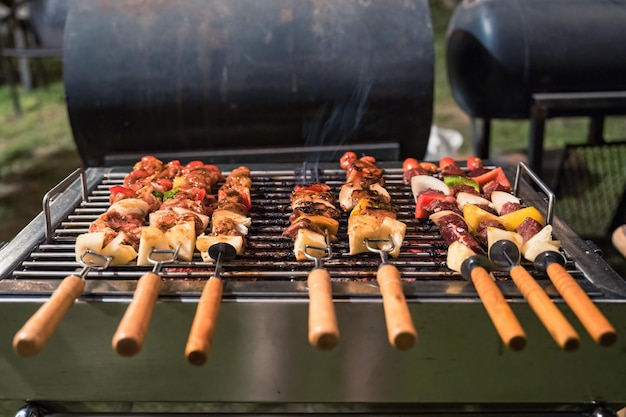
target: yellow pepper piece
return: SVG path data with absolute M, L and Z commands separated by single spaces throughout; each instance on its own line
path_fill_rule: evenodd
M 540 223 L 542 227 L 545 226 L 545 221 L 542 215 L 536 208 L 532 207 L 528 207 L 521 209 L 502 216 L 500 216 L 500 220 L 507 230 L 514 231 L 526 218 L 530 217 Z
M 475 235 L 478 231 L 479 224 L 483 219 L 488 220 L 494 220 L 500 223 L 502 223 L 499 217 L 473 204 L 469 203 L 463 206 L 463 216 L 465 220 L 469 227 L 471 233 Z
M 366 198 L 361 198 L 357 203 L 352 210 L 350 214 L 350 216 L 355 216 L 360 215 L 360 212 L 370 206 L 370 200 Z
M 293 223 L 295 223 L 302 219 L 306 218 L 310 220 L 314 224 L 323 229 L 327 231 L 330 236 L 336 235 L 338 231 L 339 222 L 336 220 L 326 216 L 320 215 L 306 215 L 306 214 L 297 218 Z
M 188 184 L 187 183 L 186 180 L 182 177 L 178 176 L 174 178 L 172 187 L 173 189 L 183 187 Z

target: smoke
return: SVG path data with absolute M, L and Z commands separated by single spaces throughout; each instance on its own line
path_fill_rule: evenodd
M 338 146 L 344 145 L 358 132 L 363 118 L 367 110 L 367 103 L 374 81 L 369 69 L 369 58 L 365 57 L 361 63 L 358 76 L 355 81 L 351 95 L 344 100 L 340 100 L 329 103 L 325 103 L 319 107 L 315 114 L 309 121 L 304 123 L 303 130 L 305 141 L 305 147 Z M 315 167 L 319 164 L 322 153 L 318 152 L 310 155 L 311 161 Z M 336 149 L 327 159 L 336 161 L 341 157 Z

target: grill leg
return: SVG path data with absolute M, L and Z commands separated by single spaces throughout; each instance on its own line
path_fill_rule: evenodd
M 532 120 L 531 118 L 528 158 L 529 165 L 534 172 L 541 177 L 542 175 L 542 170 L 543 148 L 544 143 L 545 121 L 547 117 L 547 112 L 540 105 L 534 104 L 531 110 Z
M 490 150 L 491 121 L 490 119 L 482 119 L 482 123 L 480 127 L 478 126 L 479 122 L 477 118 L 471 118 L 471 125 L 474 147 L 474 151 L 475 155 L 482 159 L 488 159 Z

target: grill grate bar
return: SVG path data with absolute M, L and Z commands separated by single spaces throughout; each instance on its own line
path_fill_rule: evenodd
M 313 262 L 296 262 L 292 250 L 293 241 L 282 237 L 282 233 L 289 224 L 290 202 L 289 197 L 297 181 L 291 171 L 253 171 L 252 201 L 253 206 L 249 213 L 252 223 L 244 254 L 224 265 L 223 277 L 246 280 L 289 281 L 303 281 L 313 267 Z M 414 204 L 410 186 L 402 183 L 402 169 L 391 169 L 386 171 L 386 187 L 398 209 L 398 218 L 408 226 L 400 257 L 390 260 L 400 271 L 404 281 L 441 281 L 466 283 L 459 275 L 445 268 L 447 249 L 436 227 L 430 221 L 414 219 Z M 80 267 L 75 260 L 74 243 L 77 236 L 88 231 L 89 224 L 109 207 L 109 187 L 122 183 L 125 173 L 109 173 L 96 187 L 88 197 L 87 201 L 80 204 L 61 223 L 54 232 L 52 241 L 38 245 L 14 272 L 14 277 L 22 279 L 58 279 L 75 272 Z M 374 281 L 381 258 L 375 254 L 348 255 L 347 230 L 347 215 L 343 214 L 340 224 L 337 243 L 332 245 L 332 258 L 324 263 L 334 281 Z M 212 264 L 204 263 L 197 253 L 192 262 L 175 264 L 162 270 L 163 279 L 201 280 L 209 278 L 214 271 Z M 137 279 L 150 268 L 127 265 L 89 273 L 88 280 L 112 280 Z M 320 173 L 319 180 L 329 185 L 337 196 L 345 176 L 344 170 L 328 170 Z M 495 273 L 498 280 L 510 280 L 504 273 Z M 544 279 L 529 265 L 525 265 L 538 279 Z M 573 264 L 568 263 L 569 270 L 574 268 Z

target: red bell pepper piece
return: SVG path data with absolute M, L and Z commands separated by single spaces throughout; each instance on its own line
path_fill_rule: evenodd
M 422 218 L 428 218 L 429 214 L 424 208 L 433 201 L 438 200 L 443 200 L 447 197 L 443 194 L 429 193 L 422 193 L 417 197 L 416 201 L 415 218 L 421 219 Z
M 507 178 L 501 166 L 496 168 L 476 177 L 472 177 L 481 187 L 488 182 L 495 181 L 500 184 L 510 189 L 510 183 Z
M 131 189 L 118 185 L 110 187 L 110 193 L 113 194 L 118 194 L 120 193 L 128 197 L 134 197 L 135 195 L 135 191 Z

